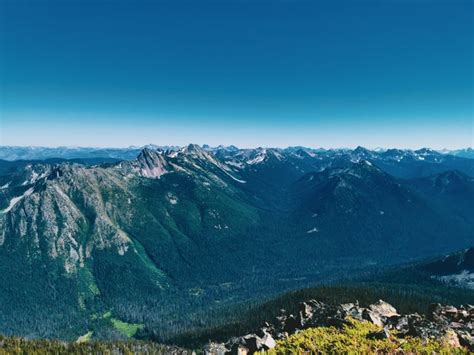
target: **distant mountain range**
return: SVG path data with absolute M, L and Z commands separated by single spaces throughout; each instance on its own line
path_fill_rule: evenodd
M 134 146 L 123 148 L 81 147 L 47 147 L 25 146 L 0 146 L 0 159 L 9 161 L 18 160 L 42 160 L 54 158 L 55 159 L 83 159 L 104 158 L 120 160 L 131 160 L 136 158 L 141 150 L 146 148 L 154 150 L 179 150 L 181 146 L 162 146 L 151 144 L 142 147 Z M 321 148 L 317 149 L 302 147 L 289 147 L 284 149 L 276 148 L 271 149 L 283 152 L 294 152 L 299 150 L 311 153 L 332 152 L 347 152 L 351 149 L 327 149 Z M 431 153 L 437 153 L 457 156 L 467 158 L 474 158 L 474 148 L 467 148 L 465 149 L 450 150 L 446 149 L 436 151 L 430 150 Z M 208 145 L 202 145 L 203 149 L 211 152 L 222 151 L 229 151 L 252 150 L 250 149 L 240 149 L 233 145 L 212 147 Z M 428 150 L 426 148 L 418 150 L 396 150 L 402 151 L 409 155 L 417 156 Z M 394 150 L 379 148 L 371 151 L 376 154 Z
M 123 337 L 123 327 L 134 330 L 132 335 L 151 330 L 163 336 L 200 326 L 199 322 L 241 303 L 271 296 L 289 290 L 448 253 L 471 246 L 474 239 L 474 160 L 428 149 L 371 151 L 360 147 L 353 150 L 317 150 L 300 147 L 241 149 L 232 146 L 211 148 L 191 144 L 184 147 L 150 147 L 119 150 L 70 149 L 37 151 L 33 148 L 1 148 L 10 151 L 0 165 L 0 333 L 74 339 L 89 332 L 100 338 Z
M 74 159 L 92 159 L 96 158 L 119 160 L 132 160 L 136 158 L 142 149 L 158 149 L 162 150 L 171 149 L 179 149 L 179 146 L 159 146 L 151 144 L 141 147 L 132 146 L 125 148 L 108 148 L 86 147 L 40 147 L 18 146 L 0 146 L 0 159 L 9 161 L 20 160 L 34 160 L 57 159 L 63 159 L 67 160 Z

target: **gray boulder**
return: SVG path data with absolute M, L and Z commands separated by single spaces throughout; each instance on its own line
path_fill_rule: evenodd
M 276 342 L 272 336 L 272 335 L 268 333 L 264 335 L 264 336 L 262 339 L 262 344 L 263 350 L 268 350 L 273 348 L 276 346 Z
M 383 327 L 388 323 L 393 321 L 400 316 L 394 307 L 388 303 L 380 300 L 378 302 L 369 306 L 368 309 L 364 309 L 362 312 L 362 318 L 369 321 L 378 326 Z
M 384 300 L 379 300 L 378 302 L 369 306 L 369 308 L 372 312 L 376 313 L 380 316 L 386 318 L 400 316 L 397 312 L 397 311 L 393 306 L 388 303 L 383 301 Z

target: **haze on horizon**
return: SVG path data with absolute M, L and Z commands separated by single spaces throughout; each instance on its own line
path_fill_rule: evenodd
M 363 146 L 369 148 L 462 148 L 474 146 L 474 8 L 473 1 L 336 1 L 324 4 L 310 1 L 280 2 L 206 1 L 197 2 L 109 1 L 7 0 L 0 3 L 0 145 L 126 147 L 132 145 L 184 145 L 191 142 L 216 146 L 220 144 L 244 147 L 272 147 L 301 146 L 330 148 Z

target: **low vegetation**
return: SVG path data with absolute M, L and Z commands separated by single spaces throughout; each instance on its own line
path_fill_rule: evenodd
M 112 318 L 111 321 L 112 323 L 115 328 L 126 336 L 130 338 L 132 337 L 136 334 L 138 330 L 142 328 L 143 326 L 139 324 L 130 324 L 114 318 Z
M 307 329 L 278 342 L 276 347 L 268 352 L 268 355 L 293 354 L 301 354 L 305 353 L 322 354 L 330 353 L 351 354 L 401 354 L 468 354 L 468 350 L 461 348 L 454 348 L 448 344 L 446 339 L 434 339 L 424 340 L 420 338 L 413 338 L 409 337 L 401 339 L 393 336 L 385 339 L 372 339 L 369 335 L 380 331 L 383 329 L 371 323 L 363 321 L 350 320 L 350 324 L 345 326 L 341 329 L 333 327 L 320 327 Z
M 387 339 L 371 339 L 370 334 L 379 332 L 383 329 L 365 321 L 361 322 L 350 318 L 350 324 L 342 328 L 326 327 L 309 328 L 278 342 L 276 347 L 268 351 L 267 355 L 314 353 L 387 354 L 469 354 L 465 348 L 453 348 L 446 339 L 434 339 L 424 340 L 420 338 L 398 338 L 393 335 Z M 45 355 L 50 354 L 127 354 L 164 354 L 168 353 L 181 354 L 191 354 L 191 351 L 171 346 L 164 345 L 152 342 L 136 341 L 101 341 L 68 342 L 40 339 L 32 340 L 16 337 L 6 337 L 0 336 L 0 355 L 23 354 Z

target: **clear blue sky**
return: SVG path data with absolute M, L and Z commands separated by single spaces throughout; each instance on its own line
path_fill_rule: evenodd
M 0 100 L 0 145 L 41 145 L 122 146 L 148 144 L 185 144 L 189 142 L 246 146 L 280 146 L 297 145 L 333 147 L 356 146 L 456 148 L 473 145 L 474 60 L 473 56 L 473 1 L 388 0 L 372 1 L 152 1 L 0 0 Z

